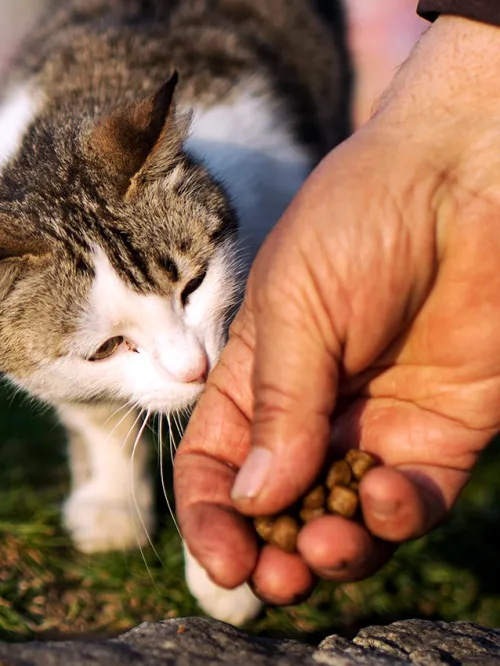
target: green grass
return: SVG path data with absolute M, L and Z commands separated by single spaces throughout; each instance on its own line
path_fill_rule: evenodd
M 60 503 L 67 493 L 68 481 L 63 434 L 49 411 L 45 413 L 22 399 L 11 400 L 8 391 L 1 390 L 0 400 L 0 638 L 7 640 L 83 635 L 109 635 L 125 630 L 138 622 L 199 613 L 185 586 L 180 541 L 158 493 L 161 525 L 154 542 L 161 562 L 150 547 L 141 552 L 86 556 L 74 551 L 59 522 Z M 283 609 L 270 608 L 246 629 L 265 635 L 297 637 L 315 642 L 328 633 L 337 632 L 349 636 L 367 624 L 384 623 L 408 617 L 453 620 L 470 620 L 489 626 L 500 626 L 500 570 L 498 566 L 500 534 L 500 447 L 497 441 L 488 450 L 448 523 L 428 537 L 402 547 L 389 565 L 373 578 L 361 583 L 338 586 L 322 582 L 308 602 L 296 607 Z

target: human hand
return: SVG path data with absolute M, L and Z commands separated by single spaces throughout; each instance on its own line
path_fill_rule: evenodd
M 383 99 L 374 119 L 326 158 L 309 179 L 260 251 L 249 278 L 245 301 L 231 329 L 230 339 L 193 415 L 175 462 L 175 484 L 179 522 L 189 549 L 218 585 L 234 587 L 251 577 L 258 595 L 274 604 L 290 604 L 309 591 L 316 575 L 336 581 L 356 580 L 371 574 L 384 563 L 397 543 L 426 533 L 444 518 L 459 495 L 481 450 L 500 428 L 500 271 L 500 137 L 496 128 L 500 102 L 492 92 L 500 41 L 500 30 L 462 19 L 444 17 L 430 30 Z M 329 446 L 339 449 L 357 447 L 371 452 L 384 464 L 368 473 L 359 487 L 365 527 L 332 515 L 311 522 L 301 531 L 295 556 L 266 545 L 260 552 L 246 517 L 279 512 L 299 497 L 319 474 Z

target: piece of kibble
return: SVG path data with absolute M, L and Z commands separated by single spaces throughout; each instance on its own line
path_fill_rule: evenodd
M 300 527 L 297 521 L 291 516 L 283 515 L 285 516 L 278 516 L 275 520 L 270 538 L 269 539 L 269 543 L 289 553 L 295 552 L 297 539 Z
M 302 505 L 305 509 L 315 509 L 319 508 L 324 507 L 326 499 L 326 494 L 325 490 L 323 486 L 319 485 L 306 495 L 303 500 Z
M 317 508 L 304 508 L 299 512 L 299 516 L 301 520 L 305 523 L 307 523 L 315 519 L 326 515 L 326 509 L 323 507 L 319 507 Z
M 375 459 L 369 454 L 365 452 L 357 450 L 349 450 L 344 458 L 349 465 L 355 478 L 359 480 L 373 467 L 375 466 Z
M 270 540 L 273 528 L 275 522 L 275 518 L 268 516 L 261 517 L 254 518 L 254 523 L 255 529 L 260 537 L 267 542 Z
M 355 491 L 347 487 L 338 485 L 332 488 L 327 501 L 327 506 L 329 511 L 335 514 L 340 515 L 346 518 L 351 518 L 356 512 L 358 505 L 358 496 Z
M 295 552 L 298 535 L 303 526 L 315 519 L 328 515 L 335 515 L 362 521 L 362 516 L 359 510 L 359 485 L 366 472 L 377 464 L 375 459 L 367 452 L 352 449 L 348 451 L 343 459 L 337 461 L 324 471 L 317 485 L 285 513 L 277 516 L 267 516 L 254 519 L 255 529 L 262 540 L 288 552 Z
M 350 466 L 345 460 L 341 460 L 332 464 L 329 470 L 326 480 L 326 487 L 331 490 L 334 486 L 341 485 L 348 485 L 351 480 L 352 475 Z

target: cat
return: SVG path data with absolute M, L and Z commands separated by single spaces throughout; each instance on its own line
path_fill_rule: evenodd
M 145 543 L 154 526 L 153 498 L 146 445 L 140 446 L 145 425 L 138 412 L 167 413 L 186 408 L 197 400 L 225 342 L 228 322 L 241 293 L 241 248 L 250 259 L 319 159 L 350 134 L 351 73 L 341 5 L 331 0 L 53 0 L 42 22 L 28 37 L 0 87 L 0 371 L 16 386 L 54 407 L 68 432 L 72 488 L 63 508 L 63 521 L 77 548 L 85 552 L 130 548 Z M 192 593 L 206 614 L 239 625 L 259 613 L 260 603 L 245 584 L 235 590 L 219 589 L 186 551 L 186 580 Z

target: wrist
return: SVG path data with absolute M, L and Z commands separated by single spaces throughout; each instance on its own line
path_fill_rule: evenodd
M 455 160 L 464 150 L 468 151 L 472 143 L 490 134 L 500 122 L 500 28 L 460 17 L 442 16 L 425 33 L 380 99 L 372 120 L 377 127 L 381 121 L 396 135 L 401 132 L 411 134 L 418 143 L 426 143 L 426 150 L 430 150 L 443 159 Z
M 426 173 L 425 179 L 435 191 L 433 206 L 438 205 L 442 195 L 446 196 L 450 189 L 466 189 L 481 198 L 486 198 L 500 204 L 500 72 L 500 28 L 459 17 L 441 16 L 424 35 L 380 99 L 374 116 L 360 131 L 379 144 L 381 149 L 408 166 L 421 167 Z M 400 179 L 405 179 L 404 173 L 400 171 Z
M 500 81 L 498 75 L 500 64 L 500 28 L 460 17 L 442 16 L 426 31 L 396 75 L 393 81 L 380 100 L 379 111 L 397 100 L 408 113 L 426 111 L 431 117 L 452 112 L 460 105 L 465 104 L 461 109 L 464 115 L 471 115 L 480 105 L 494 103 L 500 109 Z

